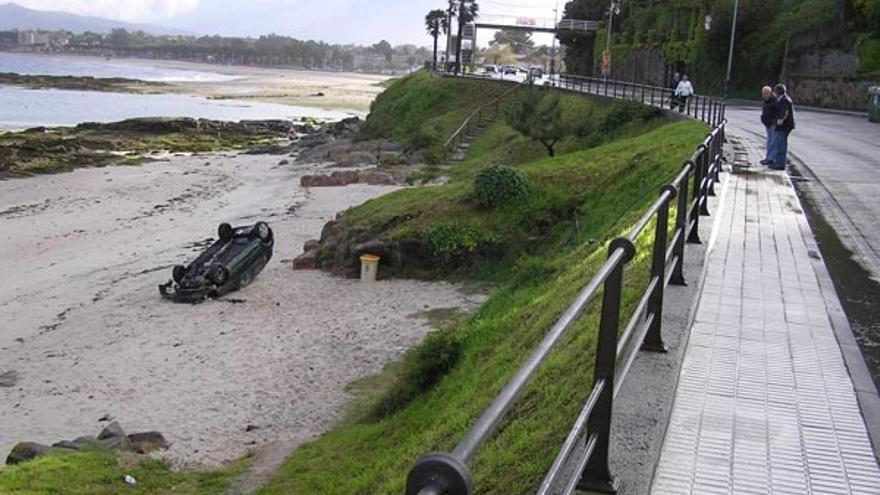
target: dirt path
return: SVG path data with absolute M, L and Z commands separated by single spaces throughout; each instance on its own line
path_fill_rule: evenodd
M 481 298 L 464 295 L 456 286 L 408 281 L 381 282 L 370 287 L 317 272 L 294 272 L 279 261 L 300 254 L 303 241 L 318 234 L 324 222 L 343 209 L 394 189 L 390 187 L 358 186 L 304 190 L 297 185 L 301 174 L 317 172 L 319 165 L 279 165 L 279 156 L 216 155 L 172 158 L 170 162 L 134 167 L 77 170 L 73 173 L 0 182 L 0 407 L 0 455 L 5 455 L 16 441 L 52 442 L 98 432 L 102 415 L 109 414 L 129 430 L 163 431 L 173 444 L 166 456 L 179 466 L 213 466 L 275 441 L 297 444 L 321 433 L 337 421 L 349 396 L 343 388 L 350 382 L 377 370 L 421 339 L 430 327 L 417 313 L 429 308 L 474 307 Z M 218 222 L 249 223 L 259 219 L 268 220 L 276 232 L 275 258 L 251 286 L 224 299 L 194 306 L 169 304 L 158 297 L 157 284 L 168 280 L 171 265 L 192 259 L 214 233 Z

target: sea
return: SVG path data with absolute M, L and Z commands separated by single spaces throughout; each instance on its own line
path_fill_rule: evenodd
M 202 97 L 176 94 L 134 94 L 107 92 L 48 89 L 30 89 L 14 86 L 0 85 L 0 130 L 17 130 L 41 126 L 70 126 L 85 122 L 109 122 L 138 117 L 190 117 L 232 121 L 259 119 L 295 119 L 303 117 L 336 120 L 349 116 L 349 112 L 239 100 L 214 100 Z M 164 82 L 223 82 L 235 80 L 242 77 L 208 70 L 188 70 L 152 64 L 147 60 L 125 60 L 70 56 L 56 56 L 0 52 L 0 72 L 11 72 L 26 75 L 117 77 Z

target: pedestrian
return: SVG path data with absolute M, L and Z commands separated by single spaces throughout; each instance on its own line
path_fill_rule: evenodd
M 787 88 L 782 84 L 777 84 L 774 88 L 774 93 L 777 105 L 773 145 L 774 153 L 773 164 L 768 167 L 777 170 L 784 170 L 787 163 L 788 141 L 789 134 L 795 128 L 794 109 L 793 102 L 787 93 Z
M 682 77 L 675 90 L 675 94 L 678 102 L 679 112 L 684 112 L 687 106 L 687 99 L 694 94 L 694 89 L 686 74 L 685 73 Z
M 680 73 L 676 72 L 673 77 L 672 83 L 670 85 L 670 109 L 675 109 L 677 105 L 676 90 L 681 79 Z
M 773 89 L 769 86 L 764 86 L 761 91 L 763 103 L 761 117 L 761 121 L 765 128 L 766 136 L 766 151 L 765 158 L 759 162 L 763 165 L 772 165 L 774 162 L 773 140 L 775 131 L 775 124 L 777 109 L 777 104 L 776 99 L 773 93 Z

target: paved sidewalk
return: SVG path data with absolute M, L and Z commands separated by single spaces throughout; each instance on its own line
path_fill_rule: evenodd
M 730 173 L 722 212 L 715 244 L 709 256 L 705 284 L 686 351 L 672 413 L 652 489 L 652 494 L 880 494 L 880 472 L 829 315 L 812 261 L 820 257 L 793 188 L 786 175 L 760 168 Z

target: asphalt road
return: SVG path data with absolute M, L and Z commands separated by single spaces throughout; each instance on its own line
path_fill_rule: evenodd
M 880 124 L 870 122 L 863 116 L 800 110 L 796 114 L 796 128 L 789 138 L 790 162 L 789 173 L 794 181 L 816 238 L 856 339 L 876 384 L 880 385 Z M 760 109 L 756 107 L 729 107 L 727 113 L 731 133 L 741 136 L 750 136 L 753 141 L 762 142 L 763 128 L 759 120 Z

